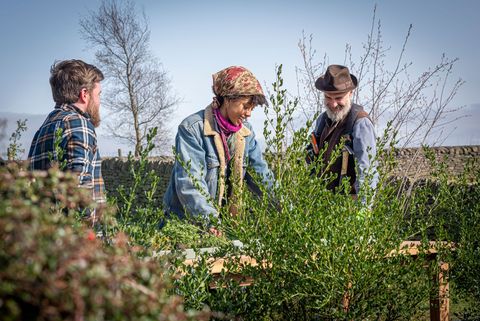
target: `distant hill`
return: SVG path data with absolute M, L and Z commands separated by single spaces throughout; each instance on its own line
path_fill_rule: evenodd
M 480 145 L 480 132 L 477 127 L 480 122 L 480 103 L 469 105 L 445 119 L 442 123 L 447 123 L 443 136 L 449 136 L 441 142 L 441 146 Z M 15 131 L 17 119 L 27 119 L 27 130 L 22 136 L 21 143 L 25 151 L 22 157 L 26 159 L 31 142 L 35 133 L 43 122 L 47 114 L 40 115 L 38 114 L 14 113 L 0 111 L 0 119 L 7 119 L 7 125 L 3 132 L 3 139 L 0 127 L 0 157 L 5 158 L 10 135 Z M 125 157 L 132 148 L 118 142 L 111 138 L 107 137 L 100 126 L 97 132 L 100 152 L 102 156 L 108 157 L 117 156 L 118 152 L 118 148 L 122 148 L 122 155 Z M 263 126 L 263 119 L 258 118 L 254 118 L 250 120 L 254 127 L 257 135 L 257 139 L 262 149 L 265 148 L 262 132 Z M 174 131 L 171 136 L 175 135 Z M 436 136 L 436 133 L 431 136 Z M 431 144 L 433 142 L 426 142 Z

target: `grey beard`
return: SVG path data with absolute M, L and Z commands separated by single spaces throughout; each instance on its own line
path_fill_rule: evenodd
M 344 106 L 343 107 L 339 112 L 335 113 L 330 110 L 327 106 L 324 106 L 328 117 L 334 123 L 342 121 L 347 115 L 351 109 L 351 102 L 350 102 Z

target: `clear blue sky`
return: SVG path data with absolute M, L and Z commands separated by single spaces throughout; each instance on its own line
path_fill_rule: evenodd
M 286 85 L 295 89 L 295 66 L 301 66 L 302 62 L 297 43 L 303 32 L 314 35 L 313 47 L 317 50 L 319 60 L 326 52 L 330 63 L 342 62 L 346 42 L 353 46 L 353 54 L 361 55 L 361 46 L 369 30 L 375 1 L 366 0 L 312 1 L 207 1 L 180 0 L 172 1 L 143 1 L 136 1 L 137 8 L 143 8 L 149 20 L 152 52 L 159 58 L 172 79 L 173 88 L 184 101 L 171 118 L 172 138 L 179 122 L 187 115 L 207 105 L 211 98 L 211 74 L 229 65 L 243 65 L 252 70 L 262 83 L 271 84 L 275 76 L 275 64 L 284 64 Z M 50 65 L 56 60 L 78 58 L 94 63 L 93 52 L 82 39 L 78 21 L 90 10 L 96 10 L 100 3 L 96 0 L 78 1 L 68 0 L 3 0 L 0 4 L 0 91 L 2 98 L 0 112 L 47 114 L 53 107 L 48 81 Z M 452 105 L 465 105 L 474 111 L 474 124 L 479 122 L 480 98 L 477 94 L 480 83 L 480 42 L 479 1 L 413 0 L 391 1 L 386 0 L 377 2 L 377 15 L 382 23 L 385 42 L 395 51 L 399 50 L 409 25 L 413 23 L 413 32 L 407 51 L 407 60 L 412 61 L 418 73 L 439 61 L 442 53 L 452 58 L 460 57 L 453 74 L 454 78 L 463 78 L 466 82 Z M 261 126 L 255 130 L 261 132 Z

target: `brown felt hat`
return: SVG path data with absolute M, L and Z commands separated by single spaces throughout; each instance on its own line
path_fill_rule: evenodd
M 329 65 L 324 75 L 318 78 L 315 83 L 315 87 L 319 90 L 324 92 L 337 93 L 347 92 L 356 88 L 358 83 L 358 81 L 356 77 L 350 73 L 348 68 L 344 66 L 340 65 Z

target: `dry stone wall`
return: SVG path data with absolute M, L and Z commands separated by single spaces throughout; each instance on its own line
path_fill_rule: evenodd
M 107 193 L 111 196 L 119 196 L 119 188 L 123 188 L 128 191 L 132 186 L 134 181 L 131 171 L 131 162 L 125 157 L 121 157 L 119 158 L 104 158 L 102 162 L 102 173 L 104 180 Z M 172 170 L 174 161 L 173 157 L 151 157 L 146 167 L 146 173 L 147 173 L 153 170 L 159 178 L 159 180 L 156 193 L 154 194 L 155 204 L 159 207 L 161 207 L 163 195 L 167 188 Z M 146 188 L 150 188 L 152 182 L 148 179 L 148 175 L 143 175 L 140 188 L 136 194 L 136 200 L 141 203 L 147 200 L 145 195 Z M 138 160 L 133 160 L 133 164 L 137 169 L 139 161 Z
M 394 176 L 407 176 L 412 181 L 429 177 L 431 170 L 422 148 L 406 148 L 396 150 L 395 157 L 398 165 Z M 130 171 L 130 164 L 127 158 L 105 158 L 102 164 L 102 171 L 107 191 L 110 195 L 118 195 L 118 187 L 122 185 L 126 187 L 130 187 L 133 181 Z M 477 159 L 480 163 L 480 146 L 470 146 L 438 147 L 431 148 L 437 160 L 445 160 L 449 170 L 453 175 L 461 173 L 466 163 L 470 160 Z M 155 196 L 158 206 L 161 206 L 161 201 L 166 190 L 170 177 L 174 161 L 173 157 L 153 157 L 149 159 L 148 170 L 154 170 L 160 178 L 157 192 Z M 144 191 L 140 191 L 137 195 L 140 201 L 145 198 Z M 145 186 L 150 186 L 149 181 L 145 179 L 142 183 Z
M 430 177 L 431 171 L 430 163 L 427 159 L 422 148 L 405 148 L 396 150 L 395 157 L 397 164 L 395 176 L 406 176 L 412 181 L 414 181 Z M 480 160 L 480 146 L 474 146 L 435 147 L 430 150 L 434 154 L 437 161 L 444 161 L 448 170 L 453 176 L 461 173 L 468 162 L 474 159 Z

